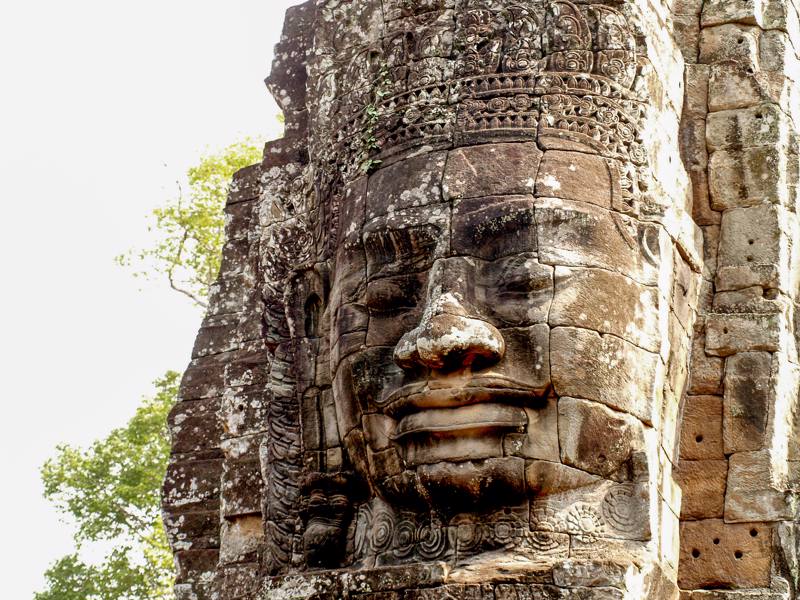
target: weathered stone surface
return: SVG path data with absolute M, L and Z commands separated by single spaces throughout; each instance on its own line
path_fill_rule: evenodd
M 447 158 L 447 153 L 442 152 L 433 154 L 424 154 L 418 157 L 397 163 L 380 170 L 369 179 L 366 202 L 366 217 L 370 219 L 390 212 L 442 202 L 442 179 Z
M 642 448 L 644 443 L 641 423 L 625 414 L 617 413 L 597 403 L 562 397 L 558 404 L 559 416 L 558 428 L 561 451 L 561 460 L 565 464 L 605 478 L 626 479 L 630 477 L 632 454 Z
M 722 218 L 717 279 L 717 288 L 721 290 L 734 290 L 758 285 L 768 288 L 775 287 L 785 290 L 788 283 L 789 238 L 784 234 L 791 230 L 793 218 L 779 207 L 768 205 L 728 210 Z
M 659 388 L 658 381 L 662 377 L 658 355 L 649 353 L 611 335 L 601 335 L 595 332 L 583 329 L 560 327 L 553 330 L 551 336 L 551 368 L 554 387 L 559 395 L 593 400 L 637 417 L 645 422 L 652 422 L 655 403 Z
M 724 360 L 720 357 L 709 355 L 706 351 L 705 318 L 701 326 L 696 326 L 692 343 L 692 362 L 688 387 L 688 393 L 694 395 L 713 395 L 722 393 L 722 385 L 724 373 Z
M 798 153 L 795 126 L 800 20 L 787 2 L 540 0 L 317 0 L 291 9 L 268 84 L 286 115 L 286 136 L 266 146 L 263 161 L 236 174 L 228 205 L 223 266 L 170 422 L 174 444 L 163 503 L 180 574 L 176 595 L 183 600 L 434 600 L 583 600 L 598 599 L 677 600 L 677 578 L 687 600 L 758 597 L 778 600 L 795 559 L 792 535 L 775 536 L 762 522 L 793 519 L 797 448 L 796 290 Z
M 728 470 L 728 460 L 698 460 L 694 461 L 682 460 L 678 467 L 676 474 L 676 481 L 683 491 L 681 509 L 681 519 L 688 520 L 722 518 L 724 512 L 725 494 Z
M 507 256 L 536 250 L 537 246 L 534 216 L 534 204 L 532 196 L 498 196 L 466 199 L 455 204 L 453 210 L 453 238 L 451 244 L 453 252 L 463 255 L 472 256 L 487 260 L 494 260 Z
M 607 208 L 611 207 L 615 199 L 621 195 L 617 172 L 611 168 L 606 160 L 599 156 L 575 152 L 567 152 L 551 150 L 545 153 L 537 176 L 535 194 L 540 197 L 558 198 L 590 203 Z
M 706 352 L 713 355 L 724 357 L 732 355 L 738 352 L 776 352 L 779 348 L 781 329 L 781 320 L 780 315 L 759 314 L 713 314 L 706 317 Z
M 726 524 L 721 520 L 711 519 L 699 521 L 689 521 L 681 524 L 681 557 L 678 583 L 682 589 L 723 588 L 755 588 L 768 587 L 770 582 L 771 553 L 770 549 L 771 527 L 762 523 L 742 524 Z
M 535 496 L 546 496 L 592 485 L 599 483 L 599 478 L 578 469 L 566 466 L 557 462 L 535 460 L 528 463 L 526 469 L 526 479 L 529 492 Z
M 222 564 L 245 562 L 256 562 L 258 549 L 264 540 L 264 530 L 261 514 L 230 519 L 223 521 L 222 530 L 220 560 Z
M 718 396 L 689 396 L 686 400 L 683 417 L 681 436 L 680 454 L 682 459 L 690 461 L 707 460 L 722 460 L 725 456 L 723 441 L 723 399 Z
M 614 335 L 652 352 L 658 352 L 660 348 L 660 322 L 658 288 L 647 288 L 624 276 L 601 269 L 585 269 L 557 267 L 555 271 L 555 293 L 549 316 L 549 324 L 554 327 L 562 326 L 583 328 Z
M 645 285 L 658 285 L 658 266 L 652 263 L 652 257 L 658 260 L 660 252 L 660 237 L 659 228 L 650 224 L 643 224 L 595 206 L 556 199 L 538 199 L 536 206 L 536 215 L 538 230 L 539 249 L 542 262 L 549 264 L 579 267 L 592 267 L 610 270 L 626 275 Z
M 443 186 L 445 197 L 449 199 L 478 198 L 497 195 L 533 194 L 536 178 L 542 155 L 535 143 L 519 143 L 517 144 L 487 144 L 458 148 L 449 153 L 444 176 Z
M 724 406 L 724 450 L 726 454 L 759 450 L 765 447 L 770 404 L 772 379 L 772 355 L 764 352 L 745 352 L 733 356 L 728 359 L 726 366 Z
M 783 458 L 768 449 L 755 452 L 740 452 L 730 457 L 728 482 L 725 501 L 725 518 L 727 522 L 772 521 L 778 521 L 790 518 L 794 509 L 791 495 L 787 493 L 786 475 L 780 462 Z

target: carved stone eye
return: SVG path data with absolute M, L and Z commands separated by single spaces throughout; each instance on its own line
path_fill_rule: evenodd
M 380 279 L 370 283 L 367 289 L 366 306 L 374 313 L 385 313 L 415 309 L 419 303 L 420 289 L 420 283 L 416 275 Z

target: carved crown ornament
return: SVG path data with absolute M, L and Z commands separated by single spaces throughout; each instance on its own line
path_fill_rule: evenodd
M 415 15 L 413 7 L 398 11 L 399 18 L 389 22 L 380 41 L 346 51 L 344 61 L 330 66 L 327 76 L 319 78 L 317 125 L 327 131 L 328 148 L 321 153 L 319 164 L 342 166 L 342 156 L 347 157 L 346 178 L 353 177 L 396 156 L 423 146 L 436 148 L 501 139 L 512 141 L 537 140 L 543 149 L 577 150 L 640 166 L 647 163 L 640 132 L 646 109 L 645 96 L 636 86 L 640 68 L 634 35 L 624 15 L 606 4 L 581 4 L 564 0 L 552 2 L 495 3 L 490 0 L 466 0 L 454 9 L 428 10 Z

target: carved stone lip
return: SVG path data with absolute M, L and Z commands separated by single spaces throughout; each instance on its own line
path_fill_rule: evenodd
M 522 408 L 508 404 L 482 403 L 453 408 L 433 409 L 423 410 L 409 415 L 400 420 L 392 439 L 397 440 L 409 435 L 426 433 L 430 434 L 459 432 L 464 433 L 471 432 L 476 434 L 495 429 L 520 429 L 526 427 L 528 423 L 527 413 Z
M 435 379 L 406 385 L 390 394 L 383 403 L 383 412 L 394 419 L 400 419 L 412 413 L 430 409 L 452 409 L 482 403 L 490 403 L 516 406 L 529 405 L 534 401 L 541 400 L 547 392 L 547 387 L 536 387 L 502 376 L 485 376 L 472 378 L 466 381 L 450 382 Z

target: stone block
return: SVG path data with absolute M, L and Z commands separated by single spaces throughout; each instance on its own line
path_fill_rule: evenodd
M 710 64 L 726 62 L 734 62 L 740 65 L 744 65 L 754 68 L 758 68 L 759 62 L 759 41 L 761 32 L 760 28 L 736 23 L 730 23 L 711 27 L 706 26 L 702 29 L 700 45 L 700 56 L 699 61 L 704 64 Z
M 562 326 L 577 327 L 614 335 L 652 352 L 658 352 L 660 348 L 660 303 L 657 289 L 643 286 L 623 275 L 600 269 L 590 269 L 555 267 L 555 293 L 549 316 L 549 322 L 552 327 Z
M 480 258 L 486 260 L 494 260 L 506 256 L 526 252 L 535 252 L 537 247 L 533 196 L 493 196 L 461 200 L 456 203 L 453 210 L 452 250 L 455 254 Z
M 743 352 L 728 358 L 725 371 L 724 396 L 724 450 L 726 454 L 759 450 L 765 447 L 768 419 L 771 410 L 772 386 L 773 382 L 772 369 L 773 355 L 765 352 Z
M 539 408 L 525 408 L 528 423 L 526 433 L 509 433 L 504 436 L 503 443 L 504 454 L 510 456 L 516 456 L 528 459 L 537 459 L 557 462 L 559 459 L 558 416 L 557 402 L 553 399 L 548 401 L 545 407 Z
M 233 209 L 232 205 L 247 201 L 252 201 L 258 198 L 261 192 L 260 175 L 261 177 L 261 165 L 257 164 L 240 169 L 234 174 L 228 194 L 226 213 Z
M 367 274 L 369 281 L 378 277 L 407 274 L 411 271 L 422 271 L 430 267 L 436 258 L 444 257 L 450 250 L 451 211 L 449 204 L 442 203 L 433 207 L 423 207 L 417 206 L 406 209 L 399 209 L 388 214 L 368 221 L 364 228 L 363 242 L 367 266 Z M 363 274 L 359 273 L 360 279 L 353 287 L 347 285 L 345 289 L 357 289 L 363 282 Z
M 682 426 L 680 455 L 683 460 L 693 461 L 698 460 L 720 460 L 725 457 L 723 446 L 723 399 L 718 396 L 688 396 L 685 403 Z
M 181 400 L 191 400 L 221 396 L 224 386 L 224 372 L 227 362 L 232 358 L 228 354 L 217 357 L 204 357 L 192 361 L 182 377 L 179 394 Z
M 672 16 L 675 34 L 675 41 L 684 59 L 688 63 L 697 63 L 698 51 L 700 32 L 701 31 L 699 19 L 696 15 L 675 13 Z
M 791 519 L 795 508 L 791 497 L 787 492 L 787 482 L 785 458 L 769 450 L 753 452 L 743 452 L 731 455 L 729 465 L 729 473 L 725 504 L 725 519 L 727 523 L 760 521 L 777 521 Z
M 249 515 L 236 518 L 223 520 L 221 530 L 221 541 L 219 559 L 221 564 L 227 564 L 257 561 L 259 547 L 264 543 L 264 524 L 260 515 Z
M 681 520 L 691 520 L 715 518 L 722 518 L 724 513 L 725 493 L 728 469 L 728 460 L 719 460 L 681 461 L 676 472 L 676 481 L 682 490 Z
M 608 587 L 622 589 L 626 589 L 630 566 L 603 559 L 583 561 L 568 560 L 560 562 L 553 567 L 553 580 L 557 586 L 566 588 L 573 587 Z
M 212 549 L 206 550 L 186 550 L 175 552 L 176 583 L 196 582 L 209 580 L 211 575 L 216 569 L 219 558 L 219 554 L 218 550 Z
M 536 181 L 535 194 L 540 197 L 548 197 L 583 202 L 609 208 L 621 194 L 618 170 L 610 167 L 607 160 L 600 156 L 576 152 L 550 150 L 544 154 Z
M 237 517 L 261 512 L 261 498 L 263 494 L 264 483 L 261 475 L 259 459 L 251 459 L 249 460 L 225 460 L 221 481 L 221 516 L 226 517 Z
M 760 43 L 760 60 L 761 68 L 767 71 L 782 72 L 791 77 L 797 73 L 798 59 L 794 51 L 794 45 L 792 40 L 796 40 L 800 24 L 797 11 L 790 8 L 786 2 L 776 2 L 772 5 L 783 5 L 785 13 L 793 14 L 793 22 L 795 30 L 790 33 L 784 30 L 767 30 L 762 33 Z
M 789 142 L 789 134 L 791 128 L 786 116 L 777 104 L 763 104 L 745 109 L 722 111 L 710 114 L 707 119 L 706 140 L 709 151 L 726 150 L 767 146 L 774 148 L 779 147 L 784 148 Z
M 227 388 L 220 403 L 219 418 L 223 427 L 223 437 L 241 436 L 264 432 L 266 428 L 268 407 L 266 395 L 262 389 L 256 386 L 241 388 Z
M 660 396 L 664 374 L 661 362 L 658 355 L 643 350 L 614 336 L 602 335 L 589 330 L 561 327 L 551 330 L 551 370 L 554 387 L 559 396 L 563 396 L 589 399 L 635 416 L 646 423 L 653 423 L 655 407 L 660 411 Z
M 727 211 L 722 218 L 718 263 L 717 288 L 722 291 L 757 285 L 764 287 L 775 287 L 777 282 L 763 279 L 762 272 L 755 267 L 765 267 L 764 273 L 772 274 L 779 273 L 779 283 L 784 290 L 789 281 L 788 267 L 790 250 L 789 245 L 796 222 L 792 215 L 780 206 L 762 205 Z M 728 267 L 740 267 L 753 270 L 753 274 L 746 283 L 740 277 L 736 280 L 724 270 Z M 734 287 L 733 283 L 739 283 L 738 287 Z
M 565 492 L 579 488 L 595 485 L 600 482 L 600 478 L 580 470 L 555 462 L 535 460 L 526 463 L 526 481 L 529 494 L 533 497 L 542 497 Z
M 708 152 L 706 144 L 706 130 L 707 128 L 706 119 L 697 117 L 687 120 L 679 132 L 680 138 L 680 147 L 681 155 L 685 165 L 690 172 L 690 177 L 692 176 L 691 171 L 702 172 L 707 171 L 708 161 Z M 693 185 L 698 177 L 692 177 Z M 697 190 L 694 190 L 695 196 L 697 196 Z
M 533 530 L 568 534 L 572 536 L 572 543 L 580 542 L 584 550 L 581 556 L 585 557 L 594 545 L 595 559 L 604 542 L 612 544 L 631 540 L 644 541 L 651 539 L 650 507 L 651 499 L 647 486 L 629 483 L 619 484 L 602 482 L 596 485 L 578 488 L 533 499 L 531 503 L 531 526 Z M 571 548 L 577 550 L 578 545 Z M 574 556 L 571 550 L 570 558 Z
M 782 77 L 780 79 L 772 74 L 756 70 L 752 67 L 730 63 L 712 65 L 709 83 L 709 112 L 747 108 L 767 102 L 779 103 L 784 93 L 783 87 L 785 83 Z
M 219 446 L 222 429 L 217 414 L 219 403 L 219 398 L 209 398 L 204 400 L 184 401 L 176 403 L 170 411 L 168 419 L 173 454 L 179 454 L 190 453 L 213 449 Z
M 701 18 L 701 24 L 703 28 L 729 23 L 736 23 L 763 26 L 764 0 L 740 0 L 736 2 L 730 2 L 730 0 L 708 0 L 704 3 Z
M 674 261 L 674 278 L 670 306 L 682 329 L 686 332 L 691 332 L 694 327 L 699 297 L 701 292 L 702 278 L 700 273 L 695 272 L 678 252 L 673 255 Z M 650 320 L 654 320 L 652 315 Z
M 760 146 L 741 150 L 718 150 L 711 155 L 709 163 L 709 176 L 711 200 L 711 207 L 715 210 L 722 211 L 742 207 L 757 206 L 764 203 L 785 204 L 789 201 L 786 174 L 787 168 L 785 154 L 773 146 Z
M 524 194 L 532 194 L 542 154 L 535 143 L 498 143 L 463 147 L 454 150 L 449 153 L 444 174 L 443 187 L 445 199 L 479 198 L 485 196 Z
M 213 549 L 219 548 L 220 542 L 220 516 L 218 510 L 207 511 L 170 513 L 166 511 L 163 515 L 165 531 L 173 549 L 180 550 Z
M 705 319 L 696 325 L 692 342 L 691 365 L 687 392 L 692 395 L 713 395 L 722 393 L 722 384 L 724 368 L 724 359 L 707 354 L 705 347 L 706 342 L 705 325 Z
M 684 114 L 686 118 L 699 119 L 705 119 L 708 112 L 708 85 L 710 73 L 710 66 L 702 64 L 686 64 L 685 69 L 684 78 L 685 82 L 684 103 Z
M 593 205 L 556 199 L 536 199 L 536 215 L 540 261 L 546 264 L 577 267 L 593 267 L 609 270 L 626 275 L 644 285 L 658 285 L 660 264 L 665 247 L 671 245 L 664 231 L 657 225 L 640 222 Z
M 740 352 L 750 352 L 757 351 L 778 352 L 783 324 L 779 315 L 739 314 L 711 314 L 706 317 L 706 352 L 715 356 L 725 357 Z
M 631 475 L 633 454 L 643 448 L 644 440 L 641 422 L 627 414 L 614 412 L 601 404 L 578 399 L 561 397 L 558 403 L 558 431 L 562 463 L 602 477 L 626 481 Z
M 506 345 L 506 359 L 494 369 L 496 373 L 513 381 L 525 381 L 529 385 L 544 390 L 549 384 L 551 380 L 550 351 L 550 328 L 545 324 L 540 324 L 529 327 L 505 328 L 500 330 Z
M 447 160 L 447 152 L 433 152 L 406 159 L 380 169 L 369 178 L 366 203 L 366 216 L 368 220 L 387 213 L 415 207 L 420 207 L 443 202 L 442 181 Z
M 205 318 L 198 334 L 192 352 L 192 359 L 208 357 L 237 349 L 242 340 L 238 315 L 223 315 Z
M 203 510 L 214 507 L 218 501 L 220 490 L 220 481 L 222 470 L 222 459 L 201 460 L 191 459 L 182 461 L 171 462 L 168 466 L 164 486 L 162 501 L 164 508 L 169 511 L 186 511 Z
M 681 526 L 681 550 L 678 582 L 681 589 L 722 588 L 761 588 L 770 586 L 771 550 L 771 526 L 762 523 L 742 524 L 727 524 L 717 519 L 697 521 L 686 521 Z

